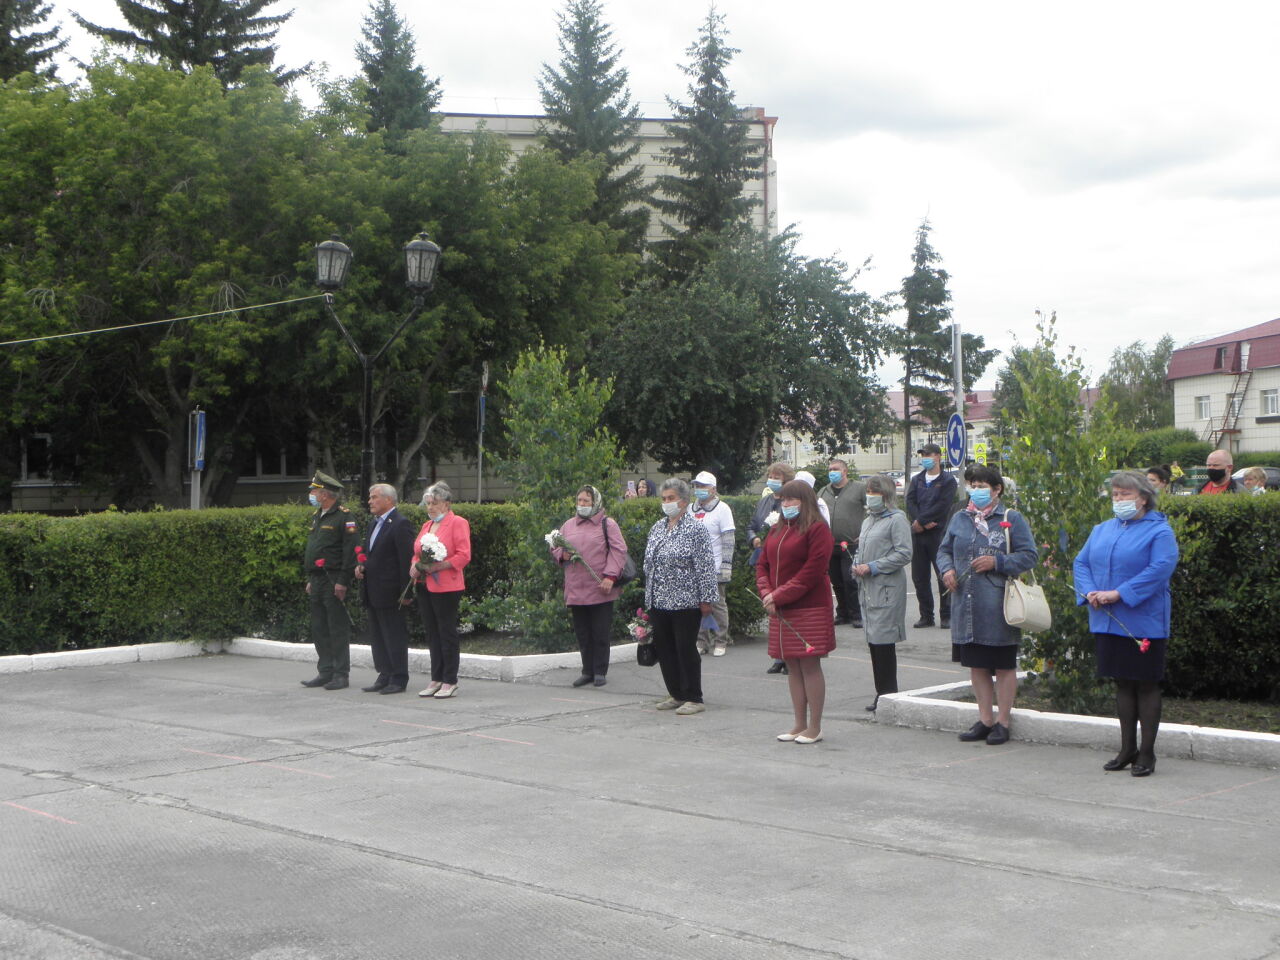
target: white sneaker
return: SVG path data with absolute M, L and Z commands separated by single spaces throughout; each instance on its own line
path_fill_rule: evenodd
M 727 645 L 723 642 L 717 642 L 714 647 L 713 656 L 718 657 L 724 656 L 727 651 Z
M 669 697 L 656 704 L 656 710 L 671 710 L 679 708 L 684 702 L 674 698 Z

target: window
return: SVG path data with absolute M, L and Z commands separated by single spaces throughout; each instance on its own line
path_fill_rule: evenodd
M 1280 415 L 1280 389 L 1273 389 L 1260 390 L 1260 416 Z
M 888 439 L 884 438 L 878 438 L 875 442 L 875 453 L 881 455 L 886 455 L 890 453 L 890 444 Z
M 26 481 L 52 480 L 51 458 L 51 435 L 47 433 L 35 433 L 22 440 L 22 459 L 20 479 Z
M 1233 419 L 1239 418 L 1244 399 L 1244 394 L 1227 394 L 1227 404 L 1230 411 L 1230 417 Z
M 1195 401 L 1196 419 L 1201 420 L 1209 420 L 1211 415 L 1210 408 L 1210 396 L 1196 396 Z
M 1215 354 L 1214 367 L 1216 369 L 1223 369 L 1226 365 L 1226 361 L 1228 348 L 1224 346 L 1222 347 L 1218 347 Z

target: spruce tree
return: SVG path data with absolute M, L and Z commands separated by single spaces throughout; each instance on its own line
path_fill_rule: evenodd
M 589 154 L 602 160 L 604 165 L 597 180 L 597 199 L 590 217 L 593 223 L 604 222 L 623 233 L 623 248 L 638 252 L 643 246 L 649 220 L 650 193 L 642 184 L 643 169 L 633 162 L 641 146 L 636 138 L 640 127 L 639 109 L 630 99 L 627 70 L 619 65 L 620 53 L 611 38 L 611 29 L 602 21 L 602 4 L 596 0 L 570 0 L 558 16 L 560 63 L 555 67 L 545 63 L 538 81 L 543 109 L 548 121 L 543 131 L 547 146 L 569 161 Z
M 660 196 L 654 200 L 658 210 L 678 223 L 683 229 L 666 226 L 672 239 L 663 244 L 659 255 L 674 278 L 686 276 L 707 259 L 716 238 L 744 224 L 757 201 L 742 194 L 747 180 L 758 176 L 764 161 L 757 146 L 748 140 L 749 126 L 743 120 L 724 72 L 738 50 L 727 45 L 724 17 L 712 9 L 700 29 L 698 39 L 686 50 L 692 61 L 681 68 L 691 79 L 688 89 L 690 105 L 668 99 L 675 120 L 665 128 L 677 145 L 664 148 L 669 162 L 679 173 L 656 178 Z
M 246 68 L 256 65 L 272 66 L 277 50 L 272 43 L 281 25 L 291 18 L 292 12 L 267 16 L 258 15 L 279 0 L 114 0 L 130 29 L 104 27 L 88 22 L 77 13 L 72 14 L 84 29 L 110 44 L 130 48 L 185 70 L 204 65 L 211 66 L 224 86 L 235 84 Z M 286 72 L 277 67 L 273 72 L 277 84 L 286 84 L 307 72 L 308 66 Z
M 912 273 L 903 280 L 902 295 L 907 315 L 905 329 L 902 333 L 904 370 L 903 385 L 903 414 L 906 439 L 905 469 L 909 476 L 914 447 L 911 439 L 912 425 L 944 424 L 954 406 L 952 339 L 948 326 L 951 319 L 950 294 L 947 288 L 949 274 L 939 266 L 941 259 L 929 242 L 930 224 L 926 218 L 917 230 Z M 963 385 L 968 391 L 999 351 L 984 349 L 983 337 L 967 333 L 962 335 Z
M 67 45 L 68 39 L 58 40 L 59 27 L 23 33 L 25 29 L 43 25 L 50 13 L 53 5 L 35 0 L 0 0 L 0 80 L 7 80 L 22 72 L 33 72 L 49 78 L 55 77 L 56 66 L 47 62 Z
M 438 78 L 430 79 L 416 62 L 416 44 L 403 18 L 399 16 L 393 0 L 372 0 L 361 31 L 365 42 L 357 44 L 355 52 L 367 83 L 364 98 L 370 110 L 370 130 L 384 130 L 390 142 L 397 143 L 410 131 L 429 126 L 431 112 L 438 104 L 442 96 Z

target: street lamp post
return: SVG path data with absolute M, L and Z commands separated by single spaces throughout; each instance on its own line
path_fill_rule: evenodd
M 365 354 L 334 311 L 334 292 L 343 287 L 352 258 L 352 251 L 335 236 L 316 246 L 317 270 L 317 285 L 326 292 L 324 299 L 326 310 L 361 364 L 363 373 L 363 403 L 360 495 L 362 499 L 372 483 L 374 468 L 373 431 L 373 372 L 378 362 L 405 329 L 422 311 L 427 293 L 432 289 L 441 250 L 424 232 L 404 246 L 407 271 L 407 285 L 414 295 L 414 303 L 410 312 L 375 354 Z

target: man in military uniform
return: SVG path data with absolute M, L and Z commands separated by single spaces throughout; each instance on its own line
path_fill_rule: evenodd
M 339 501 L 343 488 L 341 483 L 322 472 L 317 471 L 310 485 L 309 501 L 316 509 L 311 521 L 304 562 L 307 578 L 306 591 L 309 597 L 311 636 L 318 655 L 318 674 L 313 679 L 301 682 L 305 686 L 336 690 L 347 688 L 350 668 L 349 644 L 352 622 L 345 607 L 345 598 L 357 563 L 356 554 L 360 540 L 355 517 Z

